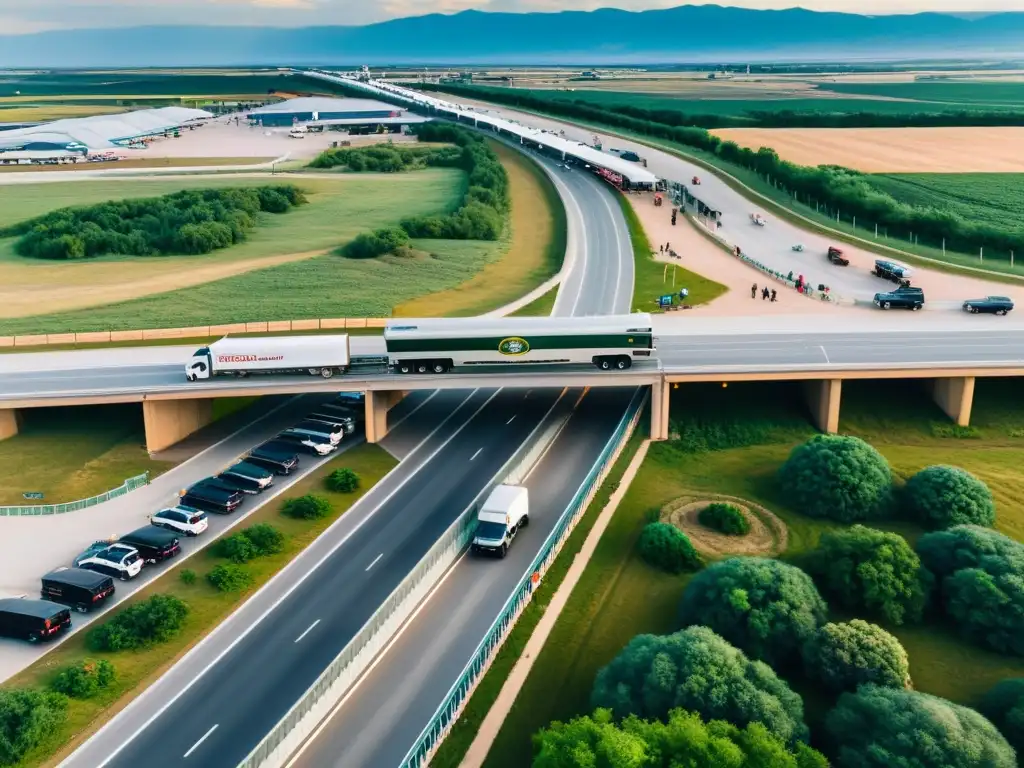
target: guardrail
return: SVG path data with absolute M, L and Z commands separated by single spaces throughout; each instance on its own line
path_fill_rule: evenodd
M 479 506 L 494 487 L 510 478 L 523 476 L 547 449 L 564 427 L 572 413 L 572 405 L 564 396 L 556 402 L 520 448 L 514 453 L 473 501 L 441 536 L 299 700 L 240 764 L 239 768 L 273 767 L 282 766 L 360 676 L 443 575 L 470 544 Z
M 427 764 L 456 721 L 478 682 L 486 672 L 493 657 L 501 646 L 522 611 L 532 598 L 533 592 L 592 499 L 617 458 L 621 448 L 639 420 L 643 405 L 648 395 L 648 388 L 639 388 L 612 436 L 570 503 L 564 511 L 536 557 L 503 607 L 457 680 L 447 694 L 427 726 L 420 735 L 401 763 L 399 768 L 419 768 Z
M 149 472 L 127 479 L 122 485 L 101 494 L 82 500 L 60 504 L 0 507 L 0 517 L 15 516 L 36 516 L 60 514 L 79 510 L 97 505 L 121 496 L 133 490 L 147 485 L 149 481 Z

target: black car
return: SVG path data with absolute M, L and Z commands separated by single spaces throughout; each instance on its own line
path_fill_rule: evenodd
M 259 493 L 273 485 L 273 471 L 257 465 L 242 461 L 228 468 L 217 477 L 229 482 L 236 482 L 246 488 L 255 488 Z
M 998 315 L 1005 315 L 1014 309 L 1014 303 L 1011 298 L 1000 296 L 990 296 L 982 299 L 968 300 L 963 303 L 963 310 L 969 313 L 990 313 Z
M 288 475 L 299 466 L 299 457 L 293 449 L 282 446 L 275 446 L 271 443 L 259 447 L 250 452 L 245 461 L 251 464 L 265 468 L 279 475 Z
M 32 642 L 51 639 L 71 627 L 71 615 L 68 607 L 50 601 L 19 598 L 0 599 L 0 635 L 22 639 Z
M 40 594 L 42 599 L 68 605 L 83 613 L 100 606 L 115 593 L 115 589 L 112 576 L 85 569 L 60 567 L 42 577 Z
M 241 478 L 229 477 L 222 474 L 217 476 L 207 478 L 202 480 L 193 487 L 202 486 L 229 492 L 237 492 L 250 495 L 258 494 L 260 489 L 255 481 L 246 481 Z
M 318 412 L 307 414 L 305 422 L 313 422 L 322 423 L 330 427 L 343 429 L 345 434 L 352 434 L 356 428 L 356 421 L 351 417 L 338 413 Z
M 916 311 L 922 308 L 925 302 L 923 290 L 917 287 L 902 286 L 893 291 L 885 293 L 876 293 L 874 297 L 874 304 L 882 309 L 903 308 Z
M 183 504 L 209 512 L 220 514 L 227 514 L 233 512 L 241 503 L 244 495 L 238 491 L 231 491 L 209 485 L 202 482 L 191 487 L 182 498 Z
M 876 260 L 873 272 L 876 276 L 886 279 L 905 287 L 910 285 L 910 278 L 912 274 L 911 268 L 897 262 L 892 262 L 885 260 Z
M 119 542 L 135 548 L 146 563 L 155 564 L 171 558 L 180 552 L 180 545 L 178 537 L 172 532 L 153 526 L 145 526 L 120 537 Z

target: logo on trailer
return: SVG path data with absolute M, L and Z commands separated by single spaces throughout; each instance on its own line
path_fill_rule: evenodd
M 519 356 L 527 353 L 530 349 L 529 343 L 525 339 L 518 337 L 511 337 L 503 340 L 499 343 L 498 348 L 500 354 L 512 356 Z

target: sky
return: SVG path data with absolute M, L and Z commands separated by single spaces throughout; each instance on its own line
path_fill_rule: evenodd
M 393 18 L 438 12 L 451 13 L 469 9 L 516 12 L 536 11 L 585 10 L 608 6 L 634 10 L 674 6 L 687 3 L 702 4 L 700 0 L 30 0 L 0 0 L 0 34 L 19 34 L 64 28 L 136 26 L 154 24 L 197 24 L 285 26 L 361 25 Z M 949 12 L 982 11 L 1024 11 L 1024 0 L 801 0 L 719 0 L 719 4 L 763 9 L 792 7 L 797 4 L 810 9 L 875 14 L 929 11 Z

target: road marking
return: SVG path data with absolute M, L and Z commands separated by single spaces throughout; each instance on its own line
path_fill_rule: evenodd
M 827 353 L 823 345 L 818 345 L 821 350 L 825 358 L 827 363 L 831 364 Z
M 298 643 L 313 629 L 319 624 L 321 620 L 317 619 L 303 632 L 295 639 L 294 643 Z
M 482 452 L 483 448 L 481 447 L 474 453 L 470 459 L 470 461 L 472 461 Z
M 218 728 L 218 724 L 215 724 L 196 742 L 192 746 L 184 755 L 182 759 L 187 758 Z
M 383 553 L 381 553 L 366 567 L 365 572 L 367 572 L 383 557 Z
M 516 415 L 513 415 L 506 423 L 506 425 L 508 425 L 512 423 L 516 417 Z

